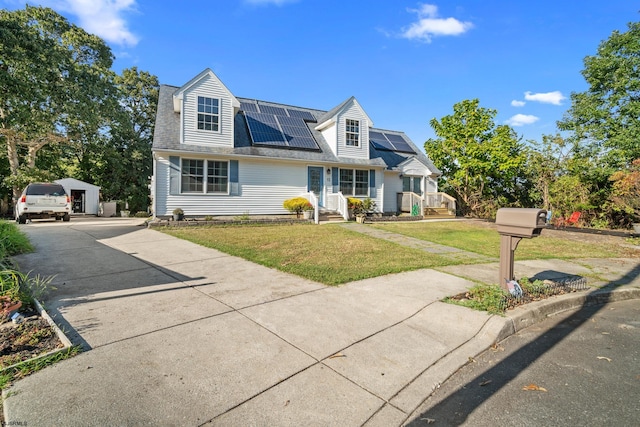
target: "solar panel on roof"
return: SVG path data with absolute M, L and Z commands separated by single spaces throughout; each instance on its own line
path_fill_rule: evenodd
M 401 135 L 385 133 L 385 135 L 395 148 L 395 152 L 396 151 L 411 153 L 416 153 L 413 149 L 406 141 Z
M 252 103 L 242 102 L 240 103 L 241 107 L 241 110 L 245 111 L 258 112 L 257 105 L 258 104 Z
M 375 148 L 392 151 L 394 151 L 394 147 L 387 139 L 384 134 L 379 132 L 373 131 L 369 131 L 369 140 L 373 143 Z
M 288 142 L 289 146 L 294 148 L 311 149 L 317 150 L 319 148 L 316 142 L 313 138 L 309 137 L 292 137 Z
M 301 149 L 311 149 L 318 150 L 319 147 L 310 132 L 305 122 L 300 118 L 245 111 L 245 116 L 249 130 L 250 135 L 254 144 L 281 147 L 287 147 Z
M 274 115 L 270 114 L 266 114 L 255 112 L 245 112 L 245 115 L 255 121 L 270 124 L 275 126 L 273 127 L 277 127 L 277 123 Z
M 282 125 L 286 125 L 290 126 L 307 128 L 306 124 L 305 124 L 304 120 L 303 120 L 299 118 L 283 116 L 277 116 L 277 118 L 278 122 Z
M 270 114 L 281 116 L 287 116 L 287 114 L 284 108 L 277 107 L 260 104 L 259 108 L 261 113 Z
M 270 115 L 252 112 L 245 112 L 247 123 L 253 143 L 260 144 L 282 146 L 286 146 L 285 138 L 279 128 L 274 116 Z
M 288 112 L 290 117 L 295 117 L 300 118 L 304 120 L 311 121 L 315 122 L 317 120 L 315 118 L 310 112 L 306 111 L 287 109 Z
M 296 136 L 311 137 L 309 130 L 305 128 L 298 127 L 286 125 L 282 125 L 282 129 L 286 136 L 287 135 Z
M 294 148 L 313 149 L 320 149 L 316 142 L 303 119 L 291 117 L 279 117 L 276 118 L 280 124 L 290 147 Z

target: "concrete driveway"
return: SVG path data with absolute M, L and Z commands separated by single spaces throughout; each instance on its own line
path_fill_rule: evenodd
M 54 276 L 55 289 L 45 300 L 48 310 L 75 343 L 83 345 L 87 351 L 27 377 L 5 391 L 6 422 L 32 426 L 67 425 L 283 425 L 387 426 L 404 424 L 434 389 L 473 356 L 547 312 L 568 308 L 568 304 L 556 299 L 551 309 L 516 310 L 505 318 L 439 302 L 444 297 L 462 292 L 474 283 L 444 272 L 421 270 L 354 282 L 338 287 L 328 287 L 209 249 L 142 227 L 137 219 L 73 218 L 70 223 L 36 221 L 22 227 L 36 247 L 36 252 L 16 257 L 22 270 Z M 606 264 L 606 274 L 634 287 L 627 294 L 640 295 L 638 260 L 620 260 Z M 453 268 L 451 272 L 469 277 L 497 274 L 497 263 Z M 581 263 L 555 263 L 551 260 L 524 267 L 533 272 L 559 269 L 570 273 L 585 267 Z

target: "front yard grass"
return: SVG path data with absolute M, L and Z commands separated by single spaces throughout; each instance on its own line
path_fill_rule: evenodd
M 238 225 L 193 227 L 158 229 L 168 234 L 276 269 L 329 285 L 334 285 L 394 273 L 418 269 L 439 267 L 462 263 L 453 257 L 442 256 L 403 246 L 348 230 L 336 224 L 317 226 L 310 224 L 290 225 Z M 462 221 L 448 222 L 393 223 L 377 223 L 369 226 L 457 248 L 499 259 L 500 237 L 495 229 L 479 223 Z M 516 252 L 516 260 L 541 259 L 607 258 L 638 256 L 625 247 L 581 242 L 545 235 L 544 230 L 540 237 L 532 239 L 522 239 Z
M 237 226 L 191 227 L 159 230 L 180 238 L 270 267 L 329 285 L 335 285 L 357 280 L 418 269 L 456 264 L 445 258 L 350 231 L 333 224 L 320 226 L 301 224 L 293 225 Z
M 372 224 L 373 227 L 423 240 L 445 245 L 497 258 L 500 254 L 500 236 L 493 227 L 468 221 L 447 221 L 445 222 L 387 223 Z M 634 256 L 630 250 L 621 246 L 595 244 L 591 242 L 580 242 L 546 235 L 544 229 L 539 237 L 530 239 L 522 238 L 515 253 L 515 260 L 548 259 L 604 258 L 627 257 Z

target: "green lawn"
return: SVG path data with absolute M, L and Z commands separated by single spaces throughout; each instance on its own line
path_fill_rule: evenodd
M 320 226 L 303 224 L 297 225 L 239 226 L 191 227 L 159 230 L 171 235 L 270 267 L 329 285 L 334 285 L 367 278 L 405 271 L 449 265 L 453 262 L 439 256 L 360 234 L 332 224 Z
M 336 224 L 317 226 L 309 224 L 296 225 L 226 226 L 175 228 L 159 229 L 165 233 L 270 267 L 329 285 L 334 285 L 372 277 L 424 268 L 430 268 L 461 263 L 451 259 L 364 235 L 348 230 Z M 386 223 L 369 226 L 498 258 L 500 237 L 495 230 L 477 223 L 460 221 L 456 222 Z M 568 259 L 575 258 L 630 257 L 630 252 L 622 247 L 606 247 L 546 236 L 543 232 L 541 237 L 522 240 L 516 252 L 516 259 Z
M 499 257 L 500 236 L 494 228 L 490 228 L 485 225 L 468 221 L 442 222 L 383 223 L 370 225 L 376 228 L 409 236 L 493 257 Z M 576 241 L 545 235 L 544 229 L 538 238 L 521 240 L 515 253 L 516 260 L 544 259 L 604 258 L 632 256 L 632 252 L 622 246 L 606 246 Z

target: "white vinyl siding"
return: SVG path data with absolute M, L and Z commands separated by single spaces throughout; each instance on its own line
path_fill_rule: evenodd
M 232 99 L 221 83 L 216 79 L 211 76 L 206 76 L 184 91 L 182 104 L 181 121 L 181 143 L 186 144 L 214 146 L 222 146 L 233 147 L 233 136 L 234 128 L 233 126 L 234 114 Z M 217 131 L 202 129 L 198 128 L 198 97 L 207 98 L 218 101 L 218 111 L 217 115 L 218 123 L 218 127 Z
M 342 157 L 368 159 L 369 155 L 368 130 L 369 126 L 367 118 L 364 112 L 358 105 L 354 103 L 337 117 L 337 156 Z M 359 144 L 356 146 L 347 144 L 346 136 L 347 134 L 347 120 L 358 120 L 359 130 Z
M 383 174 L 384 176 L 384 212 L 391 213 L 395 213 L 398 211 L 397 200 L 397 193 L 403 192 L 403 179 L 400 179 L 397 172 L 388 172 Z
M 304 162 L 286 162 L 263 160 L 239 159 L 239 195 L 201 194 L 169 194 L 170 185 L 169 158 L 158 153 L 158 159 L 156 163 L 156 216 L 170 216 L 174 208 L 181 207 L 187 216 L 198 216 L 215 215 L 234 216 L 246 214 L 253 215 L 283 215 L 290 213 L 282 207 L 285 199 L 300 196 L 307 192 L 308 165 Z

